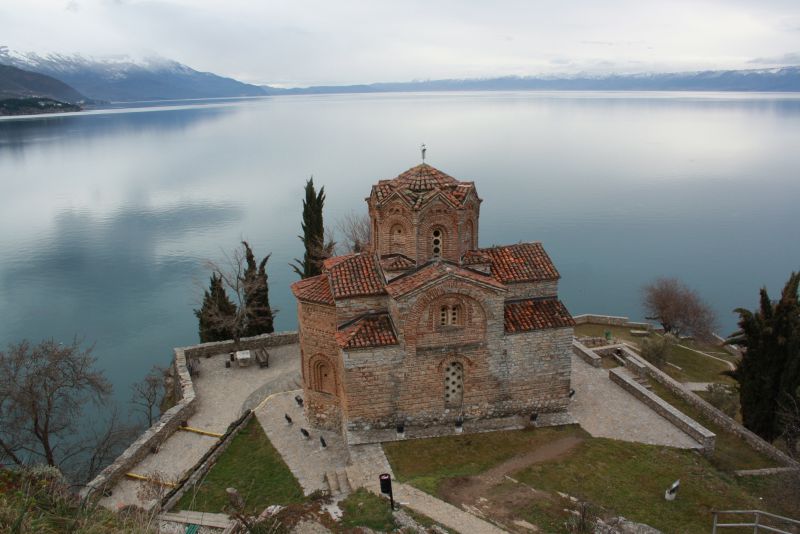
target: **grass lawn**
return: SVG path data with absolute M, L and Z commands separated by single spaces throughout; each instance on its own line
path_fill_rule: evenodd
M 468 476 L 477 474 L 516 455 L 527 452 L 556 439 L 573 435 L 584 437 L 589 435 L 575 424 L 574 426 L 496 432 L 384 443 L 384 450 L 398 480 L 402 482 L 407 482 L 431 494 L 436 495 L 441 481 L 447 478 Z
M 398 527 L 393 517 L 388 499 L 376 495 L 362 488 L 359 488 L 338 504 L 343 512 L 340 525 L 344 528 L 366 527 L 378 531 L 390 531 Z
M 728 472 L 745 469 L 755 469 L 778 466 L 777 462 L 756 451 L 735 435 L 725 430 L 703 415 L 701 411 L 679 398 L 658 382 L 651 379 L 652 391 L 690 417 L 716 434 L 716 441 L 715 450 L 709 461 L 719 469 Z
M 721 374 L 730 369 L 726 364 L 718 360 L 704 356 L 687 348 L 675 345 L 671 349 L 667 361 L 681 368 L 681 370 L 676 369 L 672 366 L 666 365 L 663 370 L 672 377 L 682 382 L 715 382 L 732 384 L 736 382 L 731 378 Z
M 703 457 L 691 451 L 597 438 L 583 441 L 566 459 L 537 464 L 518 472 L 515 478 L 537 489 L 552 492 L 560 491 L 590 502 L 604 510 L 606 516 L 622 515 L 635 521 L 646 523 L 665 532 L 709 532 L 711 524 L 711 511 L 715 509 L 746 509 L 763 505 L 732 477 L 720 472 Z M 677 479 L 682 480 L 678 498 L 673 502 L 664 501 L 664 491 Z M 552 515 L 553 509 L 539 510 L 539 514 Z
M 261 512 L 267 505 L 301 503 L 305 500 L 301 487 L 267 437 L 257 419 L 253 417 L 239 433 L 199 485 L 186 493 L 176 505 L 176 509 L 212 512 L 222 512 L 228 501 L 225 491 L 228 487 L 236 487 L 254 512 Z
M 737 467 L 775 465 L 745 445 L 740 447 L 723 439 L 722 453 L 709 459 L 693 451 L 590 437 L 578 426 L 569 426 L 406 441 L 383 444 L 397 479 L 441 498 L 448 498 L 448 488 L 461 487 L 474 477 L 514 457 L 527 453 L 563 437 L 582 438 L 580 443 L 557 458 L 549 459 L 515 470 L 511 477 L 538 491 L 533 491 L 505 477 L 474 499 L 488 499 L 484 512 L 505 508 L 505 516 L 496 518 L 509 523 L 509 507 L 517 519 L 523 519 L 541 527 L 547 532 L 563 532 L 566 516 L 564 508 L 571 505 L 556 493 L 561 492 L 586 500 L 605 517 L 620 515 L 649 524 L 666 532 L 709 532 L 712 509 L 756 508 L 787 514 L 780 496 L 780 486 L 770 481 L 757 483 L 735 477 L 719 467 L 733 461 Z M 664 490 L 677 479 L 682 481 L 677 501 L 664 501 Z

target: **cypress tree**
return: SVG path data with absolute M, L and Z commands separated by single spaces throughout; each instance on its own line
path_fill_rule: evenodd
M 202 305 L 200 309 L 194 312 L 199 321 L 199 336 L 201 342 L 219 341 L 232 339 L 237 307 L 229 298 L 223 286 L 222 279 L 218 273 L 214 272 L 211 277 L 209 289 L 205 291 Z
M 269 301 L 268 277 L 266 271 L 266 265 L 271 254 L 267 255 L 257 264 L 251 248 L 247 242 L 242 242 L 245 249 L 246 268 L 242 280 L 244 288 L 244 299 L 246 310 L 246 323 L 243 330 L 245 336 L 253 336 L 274 331 L 273 320 L 273 313 Z
M 303 243 L 305 250 L 303 260 L 295 259 L 295 264 L 291 266 L 301 278 L 308 278 L 321 274 L 321 268 L 323 260 L 330 255 L 330 246 L 326 246 L 324 239 L 323 209 L 325 199 L 324 186 L 317 193 L 314 185 L 312 176 L 306 183 L 301 226 L 303 235 L 298 237 Z
M 760 308 L 753 312 L 743 308 L 735 309 L 740 318 L 738 325 L 740 329 L 729 338 L 728 342 L 744 347 L 743 356 L 735 371 L 729 373 L 739 384 L 743 423 L 749 429 L 770 442 L 783 432 L 779 414 L 781 405 L 792 398 L 800 384 L 800 302 L 798 298 L 798 285 L 800 281 L 800 273 L 792 273 L 782 292 L 780 300 L 772 303 L 765 287 L 760 290 Z

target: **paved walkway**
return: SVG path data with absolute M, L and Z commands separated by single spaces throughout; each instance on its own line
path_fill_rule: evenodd
M 200 359 L 200 374 L 193 380 L 197 398 L 197 411 L 187 422 L 190 427 L 221 434 L 248 408 L 253 406 L 271 393 L 298 388 L 301 379 L 299 368 L 299 344 L 270 348 L 270 368 L 261 368 L 256 365 L 244 368 L 225 366 L 226 354 Z M 146 456 L 131 472 L 145 476 L 158 472 L 165 481 L 177 480 L 198 461 L 219 438 L 178 430 L 164 442 L 157 453 Z M 137 495 L 144 483 L 123 477 L 115 486 L 110 497 L 104 497 L 100 502 L 103 506 L 114 509 L 131 504 L 142 506 L 148 504 Z
M 394 477 L 391 467 L 380 444 L 355 445 L 350 447 L 349 453 L 342 437 L 335 432 L 312 429 L 308 424 L 302 408 L 295 402 L 294 397 L 303 393 L 299 390 L 273 394 L 263 401 L 254 411 L 269 438 L 299 482 L 306 496 L 316 490 L 329 490 L 324 478 L 327 471 L 345 473 L 349 486 L 353 489 L 362 487 L 380 495 L 379 474 L 388 473 Z M 394 483 L 395 499 L 402 504 L 458 532 L 466 534 L 502 534 L 504 531 L 483 520 L 408 485 Z M 299 428 L 305 428 L 310 434 L 309 440 L 303 437 Z M 327 447 L 323 450 L 319 440 L 320 434 L 327 441 Z M 289 415 L 293 421 L 289 425 L 284 415 Z
M 503 534 L 507 532 L 491 524 L 450 504 L 406 484 L 394 484 L 395 500 L 402 505 L 423 514 L 437 522 L 460 533 L 467 534 Z
M 576 393 L 570 405 L 570 411 L 581 426 L 594 437 L 604 437 L 627 441 L 681 448 L 699 448 L 700 444 L 610 380 L 606 369 L 592 367 L 577 356 L 572 355 L 572 386 Z
M 306 495 L 318 490 L 329 490 L 324 478 L 326 472 L 344 469 L 347 465 L 348 453 L 342 436 L 335 432 L 318 430 L 309 426 L 302 408 L 295 402 L 294 397 L 302 394 L 302 390 L 295 390 L 271 395 L 255 409 L 255 414 L 273 445 L 283 458 L 289 468 L 297 479 Z M 311 436 L 307 439 L 302 435 L 300 428 L 306 429 Z M 320 435 L 326 440 L 327 448 L 321 448 Z M 288 415 L 293 420 L 290 425 L 286 420 L 284 415 Z

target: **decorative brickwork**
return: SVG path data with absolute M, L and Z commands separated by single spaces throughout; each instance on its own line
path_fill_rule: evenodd
M 341 431 L 350 444 L 450 433 L 457 427 L 461 431 L 483 431 L 502 428 L 517 428 L 538 421 L 548 424 L 571 420 L 566 412 L 569 399 L 573 320 L 557 296 L 558 273 L 539 242 L 484 249 L 477 249 L 480 201 L 473 182 L 463 182 L 424 164 L 375 185 L 367 201 L 371 220 L 370 251 L 326 260 L 321 276 L 293 284 L 298 302 L 306 412 L 313 425 Z

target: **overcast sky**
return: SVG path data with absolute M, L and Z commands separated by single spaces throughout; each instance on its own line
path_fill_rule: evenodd
M 704 69 L 752 68 L 800 63 L 800 0 L 395 0 L 280 0 L 0 0 L 0 44 L 19 51 L 78 53 L 98 56 L 118 54 L 153 55 L 174 59 L 192 67 L 251 82 L 287 86 L 517 75 L 673 71 Z

